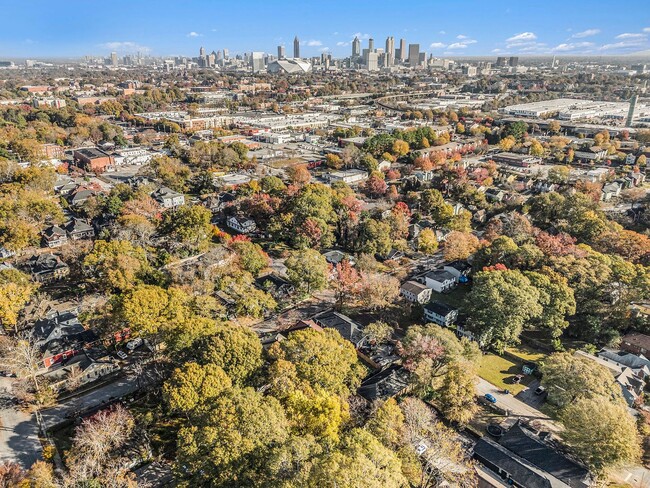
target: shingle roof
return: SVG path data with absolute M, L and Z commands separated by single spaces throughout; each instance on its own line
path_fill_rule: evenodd
M 517 423 L 498 441 L 501 445 L 545 472 L 561 480 L 573 488 L 581 488 L 588 486 L 584 481 L 589 475 L 588 470 L 580 466 L 556 451 L 535 437 L 533 433 L 526 430 Z
M 419 294 L 423 291 L 427 289 L 428 288 L 424 285 L 415 281 L 411 280 L 406 282 L 401 285 L 401 288 L 415 295 Z
M 436 269 L 426 273 L 425 277 L 432 280 L 442 282 L 451 280 L 455 280 L 455 278 L 452 274 L 447 271 L 440 269 Z
M 457 310 L 443 303 L 434 301 L 425 305 L 423 308 L 443 317 L 444 317 Z
M 334 328 L 340 333 L 342 337 L 356 345 L 363 337 L 363 333 L 361 325 L 344 315 L 337 312 L 326 312 L 315 317 L 314 316 L 314 321 L 321 326 L 327 328 Z
M 528 488 L 552 488 L 551 482 L 543 476 L 524 464 L 504 448 L 489 440 L 483 437 L 474 447 L 474 457 L 491 468 L 501 469 L 509 474 L 512 479 L 520 486 Z

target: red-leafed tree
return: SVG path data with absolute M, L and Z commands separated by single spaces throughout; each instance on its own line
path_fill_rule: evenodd
M 361 277 L 358 271 L 352 265 L 349 260 L 344 259 L 335 266 L 331 274 L 330 279 L 331 287 L 335 293 L 336 305 L 340 311 L 346 303 L 357 295 L 361 287 Z
M 384 179 L 383 180 L 380 176 L 372 174 L 366 182 L 365 187 L 366 191 L 368 195 L 375 198 L 381 196 L 385 194 L 387 190 L 387 185 Z

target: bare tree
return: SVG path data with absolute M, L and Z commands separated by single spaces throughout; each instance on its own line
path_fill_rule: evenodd
M 22 331 L 14 337 L 0 343 L 0 366 L 4 369 L 16 374 L 19 377 L 23 377 L 28 379 L 37 395 L 41 392 L 41 383 L 38 375 L 38 371 L 43 368 L 42 355 L 40 348 L 36 343 L 35 339 L 30 331 Z
M 116 452 L 129 440 L 135 425 L 133 417 L 124 407 L 118 405 L 109 409 L 103 410 L 84 420 L 75 432 L 73 443 L 67 462 L 69 469 L 69 475 L 66 480 L 67 486 L 74 486 L 86 480 L 91 480 L 96 478 L 107 479 L 106 474 L 112 473 L 111 478 L 114 482 L 119 478 L 115 475 L 116 471 L 121 472 L 122 463 L 117 460 Z M 133 486 L 126 483 L 126 478 L 125 483 L 111 486 Z

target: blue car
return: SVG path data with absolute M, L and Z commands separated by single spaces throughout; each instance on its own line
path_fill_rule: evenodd
M 494 404 L 495 403 L 497 403 L 497 399 L 491 394 L 485 394 L 485 396 L 484 396 L 487 401 Z

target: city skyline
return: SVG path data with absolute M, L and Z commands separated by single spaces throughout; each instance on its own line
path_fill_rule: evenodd
M 420 44 L 420 50 L 437 56 L 562 55 L 599 55 L 650 54 L 650 16 L 643 0 L 627 2 L 626 11 L 629 15 L 613 15 L 606 9 L 590 8 L 553 0 L 543 5 L 512 6 L 506 2 L 483 3 L 475 0 L 453 3 L 413 1 L 407 9 L 383 8 L 383 4 L 350 4 L 335 0 L 317 8 L 292 0 L 269 4 L 254 0 L 245 4 L 221 4 L 200 0 L 160 7 L 147 0 L 134 3 L 121 0 L 113 2 L 115 11 L 124 11 L 123 15 L 109 16 L 101 9 L 88 9 L 88 2 L 69 0 L 65 11 L 43 0 L 33 0 L 31 4 L 37 15 L 29 17 L 30 29 L 25 29 L 25 10 L 16 4 L 3 6 L 6 22 L 0 37 L 0 57 L 78 57 L 86 55 L 141 54 L 160 56 L 194 56 L 202 45 L 210 51 L 229 48 L 232 53 L 255 52 L 275 53 L 280 45 L 293 54 L 293 36 L 300 39 L 299 51 L 302 57 L 315 57 L 326 51 L 336 57 L 350 56 L 355 35 L 361 42 L 363 50 L 371 37 L 375 40 L 375 48 L 383 48 L 386 37 L 394 37 L 396 49 L 403 38 L 407 44 Z

